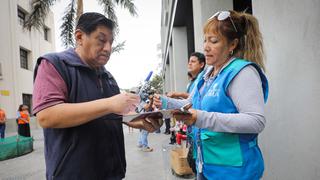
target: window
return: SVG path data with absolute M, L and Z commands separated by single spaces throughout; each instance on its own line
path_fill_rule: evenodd
M 23 26 L 25 22 L 26 14 L 24 11 L 19 8 L 18 9 L 18 18 L 20 25 L 22 25 Z
M 44 27 L 44 39 L 47 41 L 49 41 L 49 35 L 50 29 L 46 27 Z
M 245 12 L 251 14 L 252 14 L 252 0 L 233 0 L 233 6 L 235 11 L 241 12 Z
M 30 94 L 22 94 L 23 104 L 28 106 L 29 108 L 29 113 L 33 113 L 31 112 L 32 108 L 32 95 Z
M 21 68 L 26 69 L 28 69 L 28 51 L 21 48 L 20 49 L 20 64 Z

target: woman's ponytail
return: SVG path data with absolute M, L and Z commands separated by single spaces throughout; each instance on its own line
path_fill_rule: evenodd
M 253 16 L 249 14 L 243 13 L 242 12 L 240 16 L 243 18 L 244 28 L 244 35 L 240 38 L 243 43 L 243 47 L 240 47 L 241 54 L 243 54 L 243 58 L 248 60 L 257 64 L 265 71 L 264 56 L 263 40 L 259 29 L 259 25 L 257 19 Z

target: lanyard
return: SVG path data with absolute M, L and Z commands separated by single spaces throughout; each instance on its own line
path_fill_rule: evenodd
M 203 171 L 203 160 L 201 148 L 201 133 L 202 129 L 200 128 L 199 128 L 197 134 L 197 156 L 198 162 L 197 160 L 198 173 L 200 173 L 200 175 Z M 217 76 L 210 78 L 203 83 L 199 90 L 199 104 L 201 110 L 202 102 L 203 98 L 208 91 L 210 89 L 214 82 Z

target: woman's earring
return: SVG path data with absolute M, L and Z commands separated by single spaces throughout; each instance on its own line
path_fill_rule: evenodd
M 232 56 L 234 52 L 233 53 L 233 49 L 230 53 L 230 56 Z

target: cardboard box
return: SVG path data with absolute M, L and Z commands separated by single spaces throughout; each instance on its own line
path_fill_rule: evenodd
M 175 148 L 177 149 L 172 149 L 170 153 L 170 161 L 171 167 L 174 172 L 179 175 L 188 175 L 193 174 L 192 170 L 189 165 L 187 160 L 188 150 L 187 148 Z

